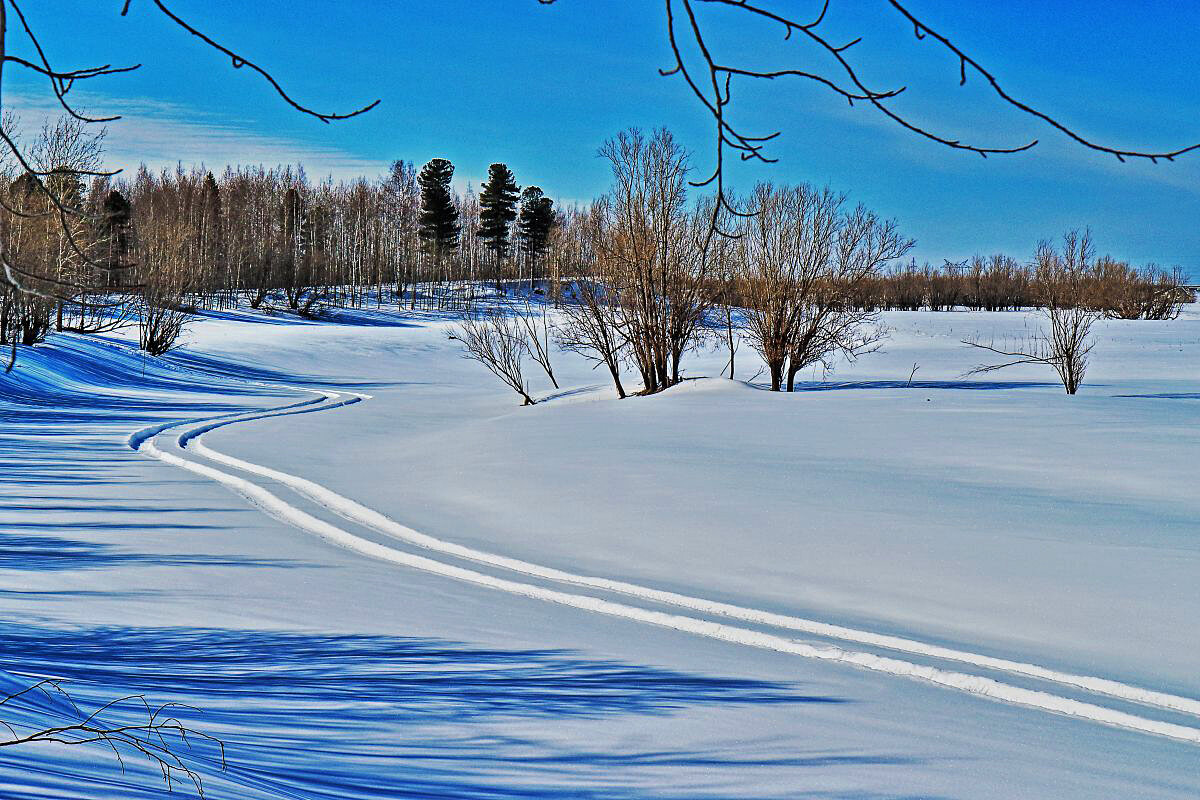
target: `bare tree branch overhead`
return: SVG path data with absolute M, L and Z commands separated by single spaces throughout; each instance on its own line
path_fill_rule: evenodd
M 727 200 L 724 181 L 725 151 L 736 153 L 740 159 L 774 163 L 764 148 L 782 132 L 778 130 L 765 135 L 752 135 L 730 120 L 733 79 L 769 80 L 792 78 L 815 82 L 851 104 L 864 103 L 905 130 L 950 149 L 975 153 L 981 156 L 1020 153 L 1037 146 L 1039 139 L 1010 145 L 966 142 L 892 108 L 888 102 L 905 92 L 907 87 L 873 88 L 851 56 L 852 49 L 863 40 L 862 34 L 845 42 L 835 42 L 822 29 L 832 2 L 812 3 L 813 15 L 803 17 L 771 10 L 770 4 L 748 0 L 664 0 L 666 33 L 676 63 L 660 72 L 662 76 L 680 76 L 697 100 L 713 118 L 716 130 L 714 171 L 695 186 L 715 185 L 719 205 L 737 214 Z M 835 60 L 837 74 L 828 74 L 787 67 L 769 70 L 752 69 L 729 62 L 709 44 L 707 21 L 696 12 L 700 4 L 719 8 L 741 19 L 753 18 L 780 26 L 784 42 L 796 37 Z M 971 75 L 981 78 L 1004 103 L 1050 126 L 1085 148 L 1125 160 L 1169 161 L 1200 148 L 1200 143 L 1167 150 L 1120 149 L 1095 140 L 1048 113 L 1006 91 L 994 73 L 898 0 L 880 0 L 911 25 L 915 38 L 934 42 L 958 61 L 960 85 L 965 85 Z M 698 65 L 684 53 L 694 49 L 698 56 Z M 558 0 L 537 0 L 544 5 L 554 5 Z
M 52 94 L 67 115 L 83 123 L 104 123 L 121 119 L 120 115 L 94 116 L 84 113 L 67 96 L 77 82 L 131 72 L 141 68 L 141 64 L 118 66 L 109 64 L 63 69 L 53 63 L 18 0 L 0 0 L 0 80 L 4 63 L 43 75 L 49 80 Z M 102 263 L 92 259 L 76 241 L 71 231 L 70 218 L 83 217 L 85 212 L 66 203 L 43 179 L 52 174 L 68 174 L 75 177 L 111 177 L 119 172 L 54 165 L 51 170 L 35 168 L 6 125 L 0 128 L 0 142 L 32 182 L 37 191 L 52 207 L 38 213 L 58 216 L 68 244 L 82 262 L 100 271 L 109 271 L 126 268 L 129 264 Z M 155 9 L 180 28 L 229 59 L 234 69 L 246 68 L 262 77 L 287 105 L 324 123 L 352 118 L 371 110 L 379 104 L 379 98 L 350 112 L 319 111 L 300 102 L 289 93 L 271 71 L 205 33 L 160 0 L 147 0 Z M 15 265 L 5 249 L 0 248 L 0 285 L 7 291 L 54 301 L 66 301 L 71 298 L 63 289 L 74 288 L 28 267 Z M 10 8 L 21 32 L 38 57 L 34 60 L 11 54 L 7 34 Z M 20 216 L 29 214 L 0 198 L 4 210 Z M 125 0 L 120 10 L 120 16 L 127 16 L 134 6 L 133 0 Z M 0 111 L 3 106 L 0 92 Z
M 212 48 L 229 58 L 234 69 L 248 68 L 264 78 L 286 103 L 298 111 L 316 118 L 325 123 L 352 118 L 367 112 L 376 107 L 381 101 L 377 99 L 355 110 L 344 113 L 319 112 L 296 101 L 269 71 L 244 56 L 237 53 L 200 31 L 181 17 L 173 12 L 160 0 L 151 0 L 154 6 L 177 25 Z M 123 17 L 129 12 L 132 0 L 126 0 L 121 12 Z

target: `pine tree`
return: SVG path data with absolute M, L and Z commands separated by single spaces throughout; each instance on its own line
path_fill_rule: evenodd
M 451 195 L 450 184 L 455 169 L 449 160 L 436 158 L 429 161 L 422 169 L 418 177 L 421 195 L 421 209 L 419 223 L 419 236 L 427 251 L 440 262 L 447 252 L 457 245 L 460 233 L 459 216 Z
M 529 186 L 521 193 L 521 207 L 518 225 L 518 237 L 530 265 L 531 283 L 535 276 L 538 262 L 547 249 L 551 232 L 558 221 L 553 205 L 553 201 L 546 197 L 538 186 Z
M 479 200 L 481 209 L 478 235 L 486 248 L 492 251 L 497 289 L 501 287 L 501 260 L 508 256 L 511 226 L 517 216 L 518 189 L 513 173 L 505 164 L 495 163 L 489 166 L 488 178 L 481 188 Z
M 105 247 L 100 259 L 108 271 L 108 283 L 110 287 L 119 286 L 124 279 L 123 270 L 129 266 L 130 251 L 132 246 L 132 207 L 126 198 L 118 191 L 114 189 L 107 192 L 101 204 L 100 225 L 101 241 Z
M 221 226 L 222 207 L 219 187 L 212 173 L 208 171 L 202 183 L 202 202 L 200 218 L 198 222 L 198 237 L 201 247 L 201 257 L 204 265 L 215 282 L 215 276 L 222 272 L 224 257 Z

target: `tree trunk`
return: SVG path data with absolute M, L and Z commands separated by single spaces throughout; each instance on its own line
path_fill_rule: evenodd
M 619 370 L 616 364 L 606 358 L 606 364 L 614 381 L 615 387 L 618 393 L 619 399 L 625 399 L 627 395 L 622 384 L 620 377 Z
M 794 392 L 795 377 L 799 370 L 799 366 L 793 364 L 788 367 L 787 374 L 787 381 L 786 392 Z
M 771 391 L 777 392 L 781 390 L 783 379 L 783 359 L 773 360 L 768 364 L 770 370 L 771 384 Z
M 731 309 L 726 305 L 727 329 L 727 338 L 729 353 L 729 378 L 733 381 L 735 374 L 735 345 L 732 321 Z

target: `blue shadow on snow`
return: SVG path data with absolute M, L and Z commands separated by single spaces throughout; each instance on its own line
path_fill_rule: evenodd
M 673 798 L 697 796 L 668 788 L 701 769 L 717 780 L 723 770 L 767 770 L 747 785 L 763 787 L 764 796 L 778 797 L 779 782 L 815 768 L 861 770 L 914 763 L 910 758 L 885 754 L 798 752 L 762 740 L 693 748 L 665 743 L 646 750 L 644 737 L 617 736 L 605 747 L 577 731 L 574 737 L 553 736 L 557 725 L 624 715 L 663 715 L 694 706 L 838 704 L 841 698 L 800 693 L 795 686 L 759 680 L 718 678 L 586 658 L 566 651 L 489 649 L 430 639 L 213 630 L 193 628 L 59 630 L 22 625 L 0 626 L 0 691 L 12 691 L 43 675 L 64 679 L 80 707 L 87 710 L 125 694 L 144 694 L 152 704 L 169 700 L 194 705 L 204 711 L 178 710 L 184 723 L 224 740 L 229 766 L 222 772 L 215 747 L 194 741 L 188 762 L 201 772 L 212 797 L 364 800 L 391 798 Z M 162 781 L 146 768 L 122 777 L 116 763 L 99 752 L 73 760 L 72 747 L 25 752 L 0 750 L 0 782 L 12 800 L 138 800 L 162 796 Z M 26 705 L 0 707 L 0 718 L 20 729 L 77 713 L 60 700 L 36 697 Z M 723 732 L 706 730 L 680 739 L 725 742 Z M 136 709 L 119 707 L 106 717 L 120 721 L 137 719 Z M 650 790 L 633 788 L 632 775 L 649 776 Z

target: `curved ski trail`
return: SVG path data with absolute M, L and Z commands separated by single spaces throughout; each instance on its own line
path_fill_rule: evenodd
M 316 399 L 268 410 L 154 426 L 132 434 L 128 443 L 134 449 L 227 486 L 274 517 L 362 555 L 514 594 L 762 649 L 848 664 L 870 670 L 920 680 L 999 701 L 1043 710 L 1130 730 L 1200 744 L 1200 729 L 1147 718 L 1047 692 L 1011 685 L 990 678 L 827 645 L 806 643 L 775 634 L 684 615 L 663 612 L 498 577 L 387 546 L 358 536 L 293 506 L 253 481 L 160 449 L 153 440 L 171 428 L 190 426 L 176 437 L 177 446 L 219 464 L 274 481 L 347 520 L 422 549 L 545 580 L 604 591 L 720 617 L 1018 675 L 1165 710 L 1200 716 L 1200 700 L 1168 694 L 1099 677 L 1071 674 L 1036 665 L 954 649 L 896 636 L 876 633 L 666 591 L 617 580 L 581 575 L 463 546 L 416 531 L 379 512 L 305 478 L 233 457 L 208 447 L 199 439 L 204 433 L 237 423 L 335 409 L 370 398 L 356 393 L 279 386 L 321 395 Z

